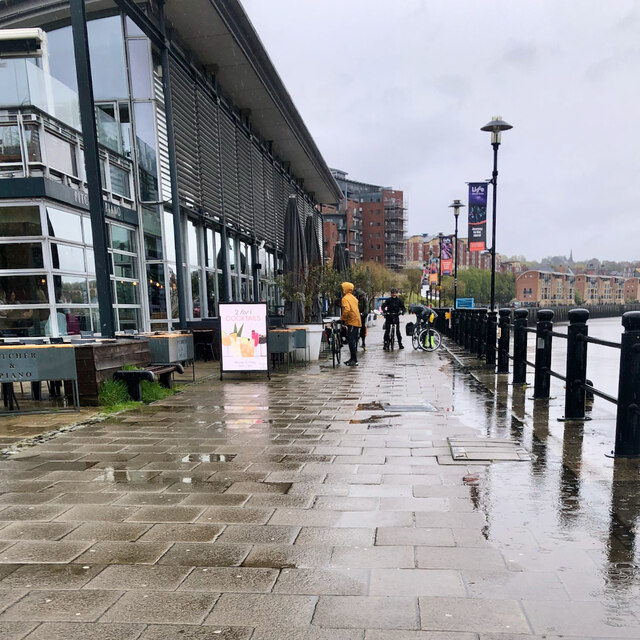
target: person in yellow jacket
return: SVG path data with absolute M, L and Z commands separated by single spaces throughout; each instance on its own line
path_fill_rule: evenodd
M 342 308 L 341 321 L 347 326 L 347 337 L 350 354 L 350 358 L 345 364 L 349 366 L 358 366 L 357 357 L 357 346 L 361 324 L 361 320 L 358 299 L 353 295 L 354 285 L 349 282 L 342 282 L 342 289 L 343 294 L 341 302 Z

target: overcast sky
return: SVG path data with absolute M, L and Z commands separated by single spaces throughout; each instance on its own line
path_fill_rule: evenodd
M 640 260 L 640 2 L 634 0 L 241 0 L 265 47 L 328 165 L 347 171 L 352 179 L 402 189 L 408 202 L 408 233 L 453 233 L 452 199 L 468 200 L 466 182 L 491 178 L 492 162 L 490 134 L 479 130 L 496 114 L 515 127 L 503 135 L 499 153 L 497 252 L 508 255 L 521 254 L 532 260 L 573 251 L 574 259 Z M 460 218 L 460 236 L 466 236 L 466 208 Z

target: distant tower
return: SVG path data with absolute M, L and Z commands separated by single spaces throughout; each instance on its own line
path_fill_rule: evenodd
M 571 267 L 573 267 L 575 263 L 574 262 L 573 256 L 572 254 L 572 250 L 571 248 L 570 255 L 568 261 L 568 265 Z

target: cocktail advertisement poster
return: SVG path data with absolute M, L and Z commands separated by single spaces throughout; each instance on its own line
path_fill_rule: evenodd
M 246 371 L 268 371 L 267 320 L 267 303 L 229 302 L 220 302 L 219 307 L 219 312 L 221 327 L 221 372 Z
M 486 212 L 488 188 L 487 183 L 469 183 L 468 231 L 469 251 L 484 251 L 486 247 Z

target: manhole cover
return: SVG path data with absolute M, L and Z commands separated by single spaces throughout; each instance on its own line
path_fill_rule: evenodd
M 447 438 L 453 459 L 459 461 L 528 461 L 532 459 L 531 454 L 515 441 L 503 439 L 471 439 Z
M 437 410 L 434 406 L 429 403 L 426 402 L 418 404 L 408 404 L 404 405 L 400 404 L 396 404 L 382 403 L 382 408 L 388 412 L 392 411 L 397 412 L 436 412 Z

